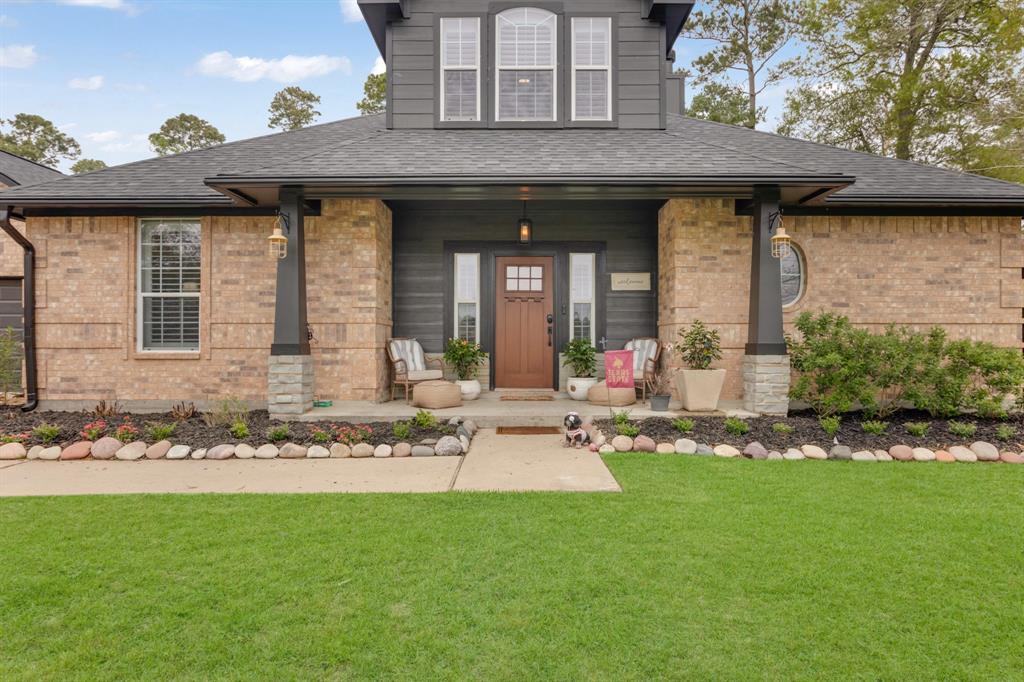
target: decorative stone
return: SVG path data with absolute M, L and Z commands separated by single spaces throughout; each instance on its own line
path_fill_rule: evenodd
M 112 459 L 117 451 L 122 447 L 122 443 L 113 437 L 105 436 L 94 442 L 91 449 L 91 455 L 94 459 L 103 460 Z
M 599 451 L 599 446 L 594 443 L 590 443 L 588 447 L 588 450 L 595 453 Z
M 927 448 L 921 447 L 916 447 L 912 449 L 912 456 L 915 461 L 924 462 L 933 461 L 937 458 L 935 452 Z
M 159 459 L 165 457 L 172 444 L 167 440 L 161 440 L 148 447 L 146 450 L 145 455 L 147 459 Z
M 616 449 L 609 443 L 605 443 L 599 447 L 598 452 L 601 454 L 608 454 L 616 452 Z
M 381 444 L 375 447 L 373 452 L 373 456 L 377 458 L 387 458 L 392 456 L 393 450 L 392 446 L 388 444 Z
M 330 446 L 329 453 L 332 458 L 346 458 L 351 457 L 351 449 L 347 444 L 341 443 L 335 443 Z
M 852 452 L 850 460 L 855 461 L 868 461 L 873 462 L 877 461 L 875 456 L 872 452 L 864 450 Z
M 53 446 L 42 449 L 38 454 L 38 460 L 54 461 L 60 458 L 61 452 L 60 446 Z
M 115 454 L 115 458 L 119 460 L 132 461 L 137 460 L 145 455 L 147 444 L 142 441 L 135 441 L 121 447 Z
M 710 445 L 703 443 L 698 444 L 696 450 L 694 454 L 698 456 L 711 456 L 714 454 L 712 449 Z
M 0 460 L 13 460 L 22 459 L 27 456 L 27 452 L 23 444 L 14 442 L 0 445 Z
M 675 450 L 674 445 L 670 443 L 659 443 L 656 447 L 656 452 L 660 454 L 674 454 Z
M 783 460 L 784 458 L 782 453 L 776 450 L 772 450 L 767 453 L 766 460 L 776 461 L 779 460 Z
M 41 445 L 34 445 L 28 449 L 27 453 L 26 458 L 30 460 L 34 460 L 39 459 L 39 453 L 45 448 Z
M 823 460 L 828 458 L 827 453 L 821 448 L 812 444 L 805 444 L 800 449 L 806 459 Z
M 966 463 L 973 463 L 978 461 L 977 455 L 972 451 L 966 447 L 957 445 L 949 448 L 949 452 L 957 462 Z
M 897 461 L 907 462 L 913 460 L 913 450 L 909 446 L 903 445 L 894 445 L 889 449 L 889 453 L 893 459 Z
M 207 450 L 206 459 L 213 460 L 225 460 L 231 458 L 234 454 L 235 448 L 235 444 L 221 444 Z
M 83 459 L 89 456 L 93 443 L 90 441 L 79 441 L 67 447 L 61 452 L 60 460 L 78 460 Z
M 1013 452 L 1008 451 L 1000 453 L 1000 460 L 1005 463 L 1014 464 L 1024 464 L 1024 457 L 1020 454 Z
M 593 444 L 599 447 L 603 445 L 607 442 L 607 438 L 605 434 L 598 430 L 594 436 L 592 436 L 592 444 Z
M 427 457 L 434 456 L 434 449 L 432 446 L 420 444 L 412 445 L 411 456 L 416 457 Z
M 829 459 L 842 460 L 852 460 L 852 449 L 846 445 L 836 444 L 829 450 Z
M 650 437 L 643 435 L 638 435 L 633 442 L 633 450 L 639 452 L 647 452 L 652 453 L 656 451 L 656 443 Z
M 741 454 L 739 450 L 732 446 L 727 444 L 719 444 L 713 448 L 713 454 L 719 457 L 731 458 L 739 456 Z
M 437 444 L 438 440 L 436 439 L 429 438 L 425 438 L 420 441 L 420 444 L 425 445 L 433 446 Z
M 477 433 L 478 428 L 474 421 L 470 420 L 467 420 L 462 423 L 462 426 L 469 432 L 471 439 Z
M 305 458 L 307 454 L 307 447 L 293 443 L 287 443 L 280 448 L 278 456 L 279 458 L 290 459 L 296 459 Z
M 201 460 L 206 459 L 207 449 L 203 448 L 192 450 L 191 455 L 191 459 L 197 460 Z
M 468 452 L 470 446 L 470 442 L 469 438 L 463 435 L 459 435 L 459 439 L 462 450 L 462 455 Z
M 272 459 L 278 457 L 279 453 L 279 449 L 273 444 L 268 443 L 261 446 L 256 449 L 254 456 L 257 459 Z
M 461 424 L 463 420 L 461 416 L 453 416 L 448 420 L 447 424 L 450 426 L 455 427 Z
M 254 447 L 245 443 L 235 445 L 234 456 L 239 459 L 252 459 L 254 456 L 256 451 Z
M 312 458 L 330 458 L 330 451 L 324 446 L 315 444 L 309 447 L 307 451 L 307 457 Z
M 457 456 L 462 454 L 462 444 L 458 439 L 452 436 L 444 436 L 438 440 L 434 448 L 435 454 L 439 456 Z
M 697 443 L 690 439 L 686 438 L 682 438 L 675 441 L 675 452 L 678 454 L 694 454 L 697 450 Z
M 890 462 L 894 460 L 887 451 L 883 450 L 875 450 L 874 453 L 876 461 L 881 462 Z
M 743 449 L 742 454 L 749 458 L 757 460 L 763 460 L 767 458 L 768 450 L 759 442 L 755 441 L 750 443 Z
M 633 448 L 633 439 L 627 436 L 621 435 L 617 435 L 612 439 L 611 444 L 616 452 L 630 452 Z
M 989 462 L 999 461 L 999 450 L 993 445 L 983 441 L 978 441 L 971 444 L 970 449 L 977 457 L 978 461 Z
M 945 450 L 939 450 L 935 451 L 935 457 L 936 461 L 944 463 L 955 463 L 956 461 L 952 454 Z
M 412 447 L 409 443 L 404 442 L 400 442 L 393 447 L 392 455 L 395 457 L 407 457 L 411 455 L 411 451 Z
M 184 459 L 189 456 L 191 449 L 188 445 L 178 444 L 180 445 L 174 445 L 166 452 L 166 459 L 171 460 L 179 460 Z
M 788 448 L 782 455 L 785 460 L 804 460 L 805 456 L 803 452 L 794 448 Z
M 465 437 L 468 441 L 471 437 L 471 434 L 464 426 L 460 425 L 456 430 L 455 435 L 461 438 Z

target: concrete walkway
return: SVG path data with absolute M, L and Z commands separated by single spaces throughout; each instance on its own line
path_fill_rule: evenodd
M 59 462 L 32 460 L 0 463 L 0 497 L 21 496 L 155 493 L 315 493 L 338 492 L 389 493 L 420 493 L 471 490 L 617 491 L 621 490 L 597 453 L 560 448 L 560 436 L 497 436 L 493 430 L 480 430 L 467 457 L 269 460 L 101 461 L 92 460 Z

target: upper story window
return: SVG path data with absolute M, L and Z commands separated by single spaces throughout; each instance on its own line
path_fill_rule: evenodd
M 180 219 L 140 220 L 140 230 L 138 260 L 138 294 L 139 348 L 145 351 L 193 351 L 199 348 L 200 282 L 200 223 L 196 220 Z
M 441 55 L 441 121 L 480 121 L 480 22 L 478 18 L 442 18 L 440 22 L 442 42 Z
M 572 119 L 579 121 L 607 121 L 611 119 L 611 19 L 596 17 L 576 17 L 571 20 L 572 26 L 571 36 L 572 42 Z
M 496 16 L 496 88 L 498 121 L 556 121 L 556 70 L 557 64 L 556 15 L 545 10 L 529 7 L 506 10 Z

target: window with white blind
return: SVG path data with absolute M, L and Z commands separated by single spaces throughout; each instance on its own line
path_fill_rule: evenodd
M 440 27 L 442 44 L 441 51 L 441 121 L 478 121 L 480 108 L 480 68 L 480 19 L 471 17 L 469 18 L 441 18 Z
M 552 121 L 556 119 L 556 68 L 557 64 L 556 15 L 545 10 L 530 7 L 507 10 L 496 15 L 496 73 L 497 121 Z
M 570 335 L 572 339 L 582 338 L 594 342 L 596 301 L 595 300 L 595 253 L 570 253 L 570 307 L 572 314 Z
M 578 121 L 606 121 L 611 119 L 611 19 L 596 17 L 576 17 L 571 20 L 572 32 L 572 119 Z
M 455 298 L 454 302 L 455 320 L 455 337 L 474 343 L 479 342 L 479 314 L 480 280 L 479 271 L 480 257 L 478 253 L 456 253 L 455 258 Z
M 162 219 L 140 220 L 138 255 L 138 346 L 143 351 L 194 351 L 199 349 L 200 271 L 200 223 L 194 220 Z

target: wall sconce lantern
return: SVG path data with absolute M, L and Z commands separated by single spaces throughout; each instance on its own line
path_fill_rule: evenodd
M 287 238 L 284 233 L 290 231 L 287 216 L 278 212 L 276 218 L 272 234 L 268 238 L 269 250 L 269 254 L 272 258 L 283 259 L 287 257 Z
M 526 204 L 524 200 L 523 205 L 523 214 L 518 223 L 518 243 L 525 245 L 529 245 L 532 240 L 532 221 L 526 217 Z
M 780 259 L 788 256 L 791 250 L 791 237 L 787 234 L 783 224 L 782 214 L 781 210 L 773 213 L 769 217 L 769 231 L 772 235 L 770 240 L 771 244 L 771 254 L 773 258 Z

